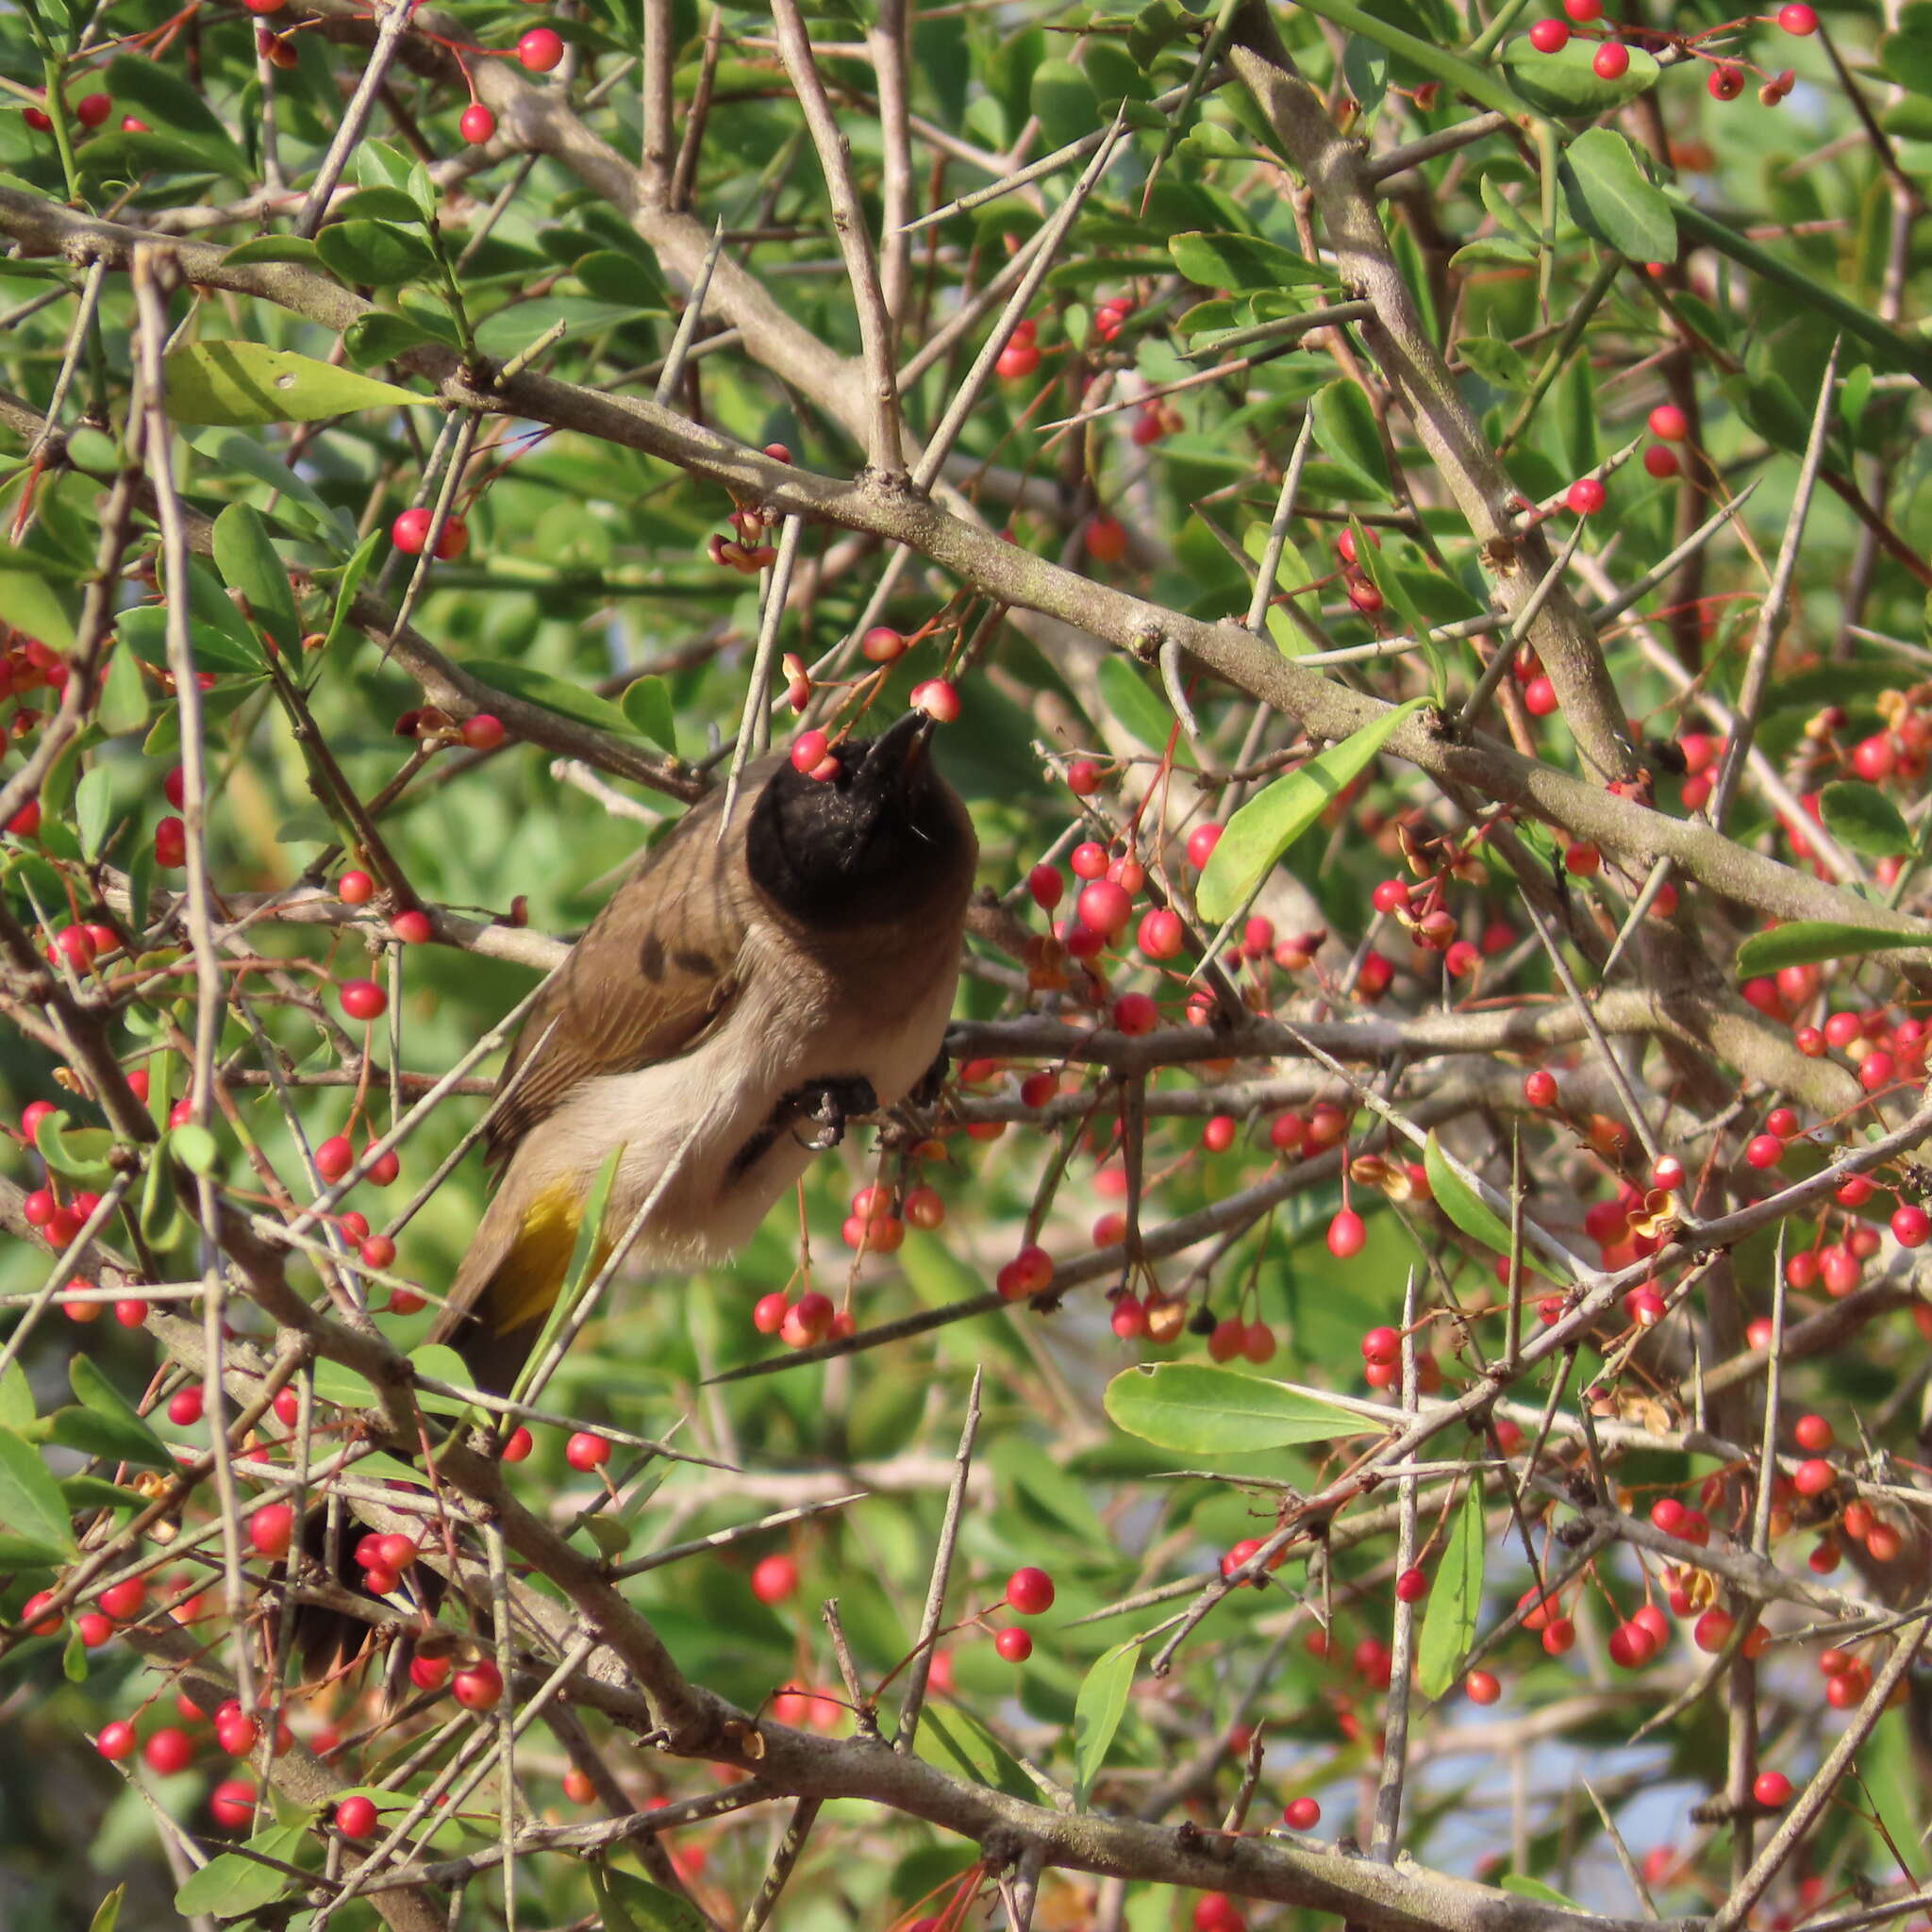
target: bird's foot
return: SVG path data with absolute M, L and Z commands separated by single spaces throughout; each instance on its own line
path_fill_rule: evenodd
M 850 1120 L 877 1110 L 878 1099 L 871 1082 L 860 1074 L 811 1082 L 788 1095 L 783 1108 L 790 1114 L 801 1142 L 815 1151 L 824 1151 L 840 1143 Z

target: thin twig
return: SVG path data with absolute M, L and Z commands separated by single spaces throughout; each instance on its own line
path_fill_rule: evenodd
M 980 1399 L 983 1371 L 976 1368 L 968 1399 L 967 1414 L 955 1457 L 955 1470 L 929 1580 L 927 1595 L 912 1655 L 893 1749 L 902 1756 L 912 1753 L 925 1694 L 933 1646 L 942 1620 L 952 1564 L 964 1511 L 973 1454 L 980 1419 Z

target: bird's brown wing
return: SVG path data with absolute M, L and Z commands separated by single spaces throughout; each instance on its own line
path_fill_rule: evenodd
M 585 1079 L 634 1071 L 686 1051 L 728 1008 L 737 991 L 736 971 L 749 910 L 742 828 L 762 768 L 753 767 L 731 831 L 722 842 L 716 837 L 722 801 L 716 792 L 691 811 L 671 835 L 650 852 L 589 928 L 525 1020 L 498 1084 L 508 1094 L 491 1122 L 486 1145 L 492 1163 L 505 1162 L 524 1137 Z

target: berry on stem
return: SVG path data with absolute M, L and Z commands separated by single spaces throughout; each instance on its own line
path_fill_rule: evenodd
M 541 26 L 528 29 L 517 42 L 516 58 L 526 70 L 535 73 L 548 73 L 555 70 L 563 59 L 564 42 L 552 27 Z
M 1018 1614 L 1029 1616 L 1040 1615 L 1052 1607 L 1056 1594 L 1054 1583 L 1047 1573 L 1037 1567 L 1027 1566 L 1015 1571 L 1008 1579 L 1005 1601 Z

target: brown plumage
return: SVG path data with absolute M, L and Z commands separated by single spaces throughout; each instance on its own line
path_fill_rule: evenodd
M 846 1112 L 893 1105 L 914 1087 L 937 1058 L 955 991 L 977 843 L 963 805 L 931 764 L 926 722 L 908 715 L 875 741 L 849 741 L 838 780 L 816 782 L 777 756 L 752 765 L 722 840 L 722 795 L 706 798 L 642 860 L 585 934 L 528 1015 L 507 1061 L 487 1144 L 502 1176 L 430 1337 L 457 1346 L 480 1387 L 507 1391 L 561 1288 L 585 1198 L 613 1149 L 623 1148 L 604 1227 L 614 1234 L 662 1187 L 632 1253 L 648 1267 L 698 1266 L 741 1246 Z

